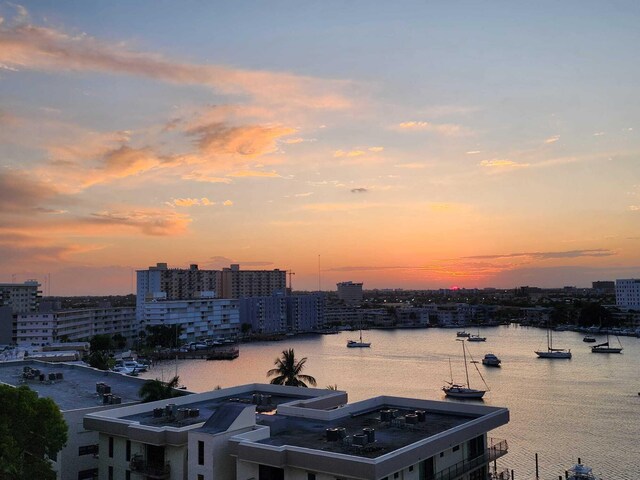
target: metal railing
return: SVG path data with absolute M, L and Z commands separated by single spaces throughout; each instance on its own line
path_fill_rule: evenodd
M 471 459 L 464 460 L 438 472 L 433 476 L 431 480 L 455 480 L 459 478 L 473 470 L 486 465 L 495 460 L 505 455 L 508 450 L 508 445 L 506 440 L 502 440 L 497 443 L 493 443 L 480 455 Z

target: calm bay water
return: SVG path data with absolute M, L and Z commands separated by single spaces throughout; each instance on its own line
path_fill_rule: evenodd
M 491 432 L 490 436 L 509 440 L 509 454 L 498 462 L 499 468 L 514 469 L 516 479 L 533 479 L 535 475 L 535 452 L 540 456 L 540 479 L 556 480 L 579 457 L 605 480 L 639 480 L 640 473 L 640 339 L 622 336 L 623 354 L 592 354 L 588 344 L 582 342 L 583 334 L 572 332 L 554 332 L 554 347 L 572 348 L 572 360 L 538 359 L 533 351 L 546 346 L 546 332 L 541 329 L 510 326 L 480 329 L 486 343 L 467 343 L 470 353 L 478 361 L 488 352 L 495 353 L 504 362 L 501 368 L 478 367 L 490 388 L 483 404 L 509 407 L 511 418 L 509 425 Z M 290 337 L 281 342 L 240 344 L 240 357 L 232 361 L 180 361 L 177 366 L 181 381 L 192 391 L 207 391 L 218 385 L 225 387 L 254 382 L 268 383 L 266 372 L 283 349 L 294 348 L 297 357 L 308 357 L 305 373 L 315 376 L 319 387 L 337 384 L 338 388 L 348 392 L 351 402 L 383 394 L 440 400 L 445 399 L 440 387 L 450 378 L 450 358 L 455 382 L 465 381 L 461 346 L 453 329 L 413 329 L 408 330 L 372 330 L 363 332 L 364 340 L 372 342 L 370 349 L 348 349 L 345 344 L 349 338 L 357 339 L 357 332 L 345 332 L 335 335 Z M 169 379 L 175 372 L 175 363 L 163 363 L 144 376 Z M 472 387 L 482 387 L 482 381 L 472 364 L 469 371 Z

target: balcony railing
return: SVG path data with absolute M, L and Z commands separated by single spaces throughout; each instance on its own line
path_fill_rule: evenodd
M 456 480 L 473 470 L 488 464 L 492 461 L 505 455 L 508 450 L 508 445 L 506 440 L 503 440 L 493 444 L 480 455 L 471 459 L 464 460 L 453 465 L 435 474 L 432 478 L 432 480 Z
M 160 480 L 169 478 L 170 474 L 170 464 L 151 463 L 147 462 L 141 455 L 135 455 L 131 458 L 130 465 L 130 470 L 137 474 L 146 476 L 147 478 L 158 479 Z

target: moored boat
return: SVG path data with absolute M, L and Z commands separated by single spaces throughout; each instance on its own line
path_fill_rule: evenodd
M 458 331 L 456 335 L 459 338 L 470 337 L 470 333 L 467 332 L 463 330 L 464 331 Z
M 602 480 L 594 475 L 591 468 L 582 464 L 583 463 L 579 463 L 571 467 L 567 472 L 566 480 Z
M 596 341 L 595 337 L 591 336 L 592 335 L 588 335 L 583 338 L 583 342 L 590 343 L 595 343 Z
M 556 359 L 571 359 L 572 355 L 570 349 L 565 349 L 553 348 L 552 330 L 549 327 L 547 330 L 547 350 L 539 350 L 534 352 L 539 358 Z
M 607 330 L 607 341 L 603 343 L 596 345 L 592 346 L 591 349 L 592 353 L 621 353 L 623 349 L 618 338 L 619 347 L 615 347 L 610 345 L 609 340 L 609 333 Z
M 359 341 L 352 340 L 348 340 L 347 345 L 348 348 L 366 348 L 371 346 L 371 342 L 364 342 L 362 338 L 362 332 L 360 329 Z
M 496 355 L 491 353 L 487 353 L 482 360 L 482 364 L 486 366 L 500 367 L 501 363 L 501 361 Z
M 451 371 L 451 381 L 447 382 L 447 385 L 443 386 L 442 389 L 446 396 L 456 398 L 477 399 L 481 399 L 488 390 L 483 390 L 471 388 L 469 378 L 466 356 L 466 348 L 464 343 L 465 339 L 460 339 L 463 345 L 463 355 L 466 378 L 466 384 L 453 383 L 453 376 Z M 477 370 L 484 383 L 484 379 L 475 365 Z M 472 363 L 477 363 L 472 360 Z M 451 368 L 451 361 L 450 363 L 450 370 Z

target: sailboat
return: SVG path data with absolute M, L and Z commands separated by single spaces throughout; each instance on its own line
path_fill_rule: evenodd
M 463 354 L 466 378 L 466 384 L 457 384 L 453 382 L 453 376 L 451 371 L 451 381 L 444 386 L 442 388 L 446 396 L 458 398 L 477 399 L 481 399 L 488 390 L 488 385 L 486 390 L 475 389 L 470 387 L 468 368 L 466 357 L 466 348 L 463 340 L 458 340 L 462 342 L 463 348 Z M 476 364 L 476 369 L 484 382 L 484 379 L 478 370 Z M 474 365 L 478 362 L 472 362 Z M 451 368 L 451 362 L 450 364 L 450 370 Z
M 535 351 L 539 358 L 560 359 L 571 359 L 572 355 L 570 349 L 563 349 L 553 348 L 552 332 L 551 328 L 547 328 L 547 350 Z
M 347 345 L 348 348 L 366 348 L 371 346 L 371 342 L 363 342 L 362 335 L 362 331 L 360 328 L 359 333 L 359 341 L 352 340 L 348 340 Z
M 619 347 L 614 347 L 610 346 L 609 341 L 609 333 L 608 329 L 606 333 L 607 337 L 607 341 L 603 343 L 596 345 L 592 346 L 591 349 L 592 353 L 621 353 L 623 349 L 620 342 L 619 338 L 616 336 L 620 345 Z
M 473 342 L 484 342 L 486 341 L 486 337 L 484 337 L 480 336 L 480 335 L 479 326 L 477 335 L 474 335 L 472 334 L 468 336 L 468 341 Z

